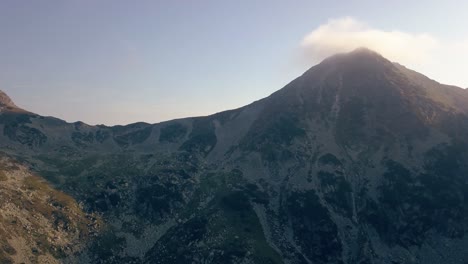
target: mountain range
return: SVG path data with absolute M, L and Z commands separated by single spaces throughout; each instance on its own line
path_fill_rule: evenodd
M 360 48 L 351 52 L 331 56 L 270 96 L 243 107 L 203 117 L 185 118 L 155 124 L 137 123 L 124 126 L 92 126 L 81 122 L 71 123 L 52 117 L 44 117 L 19 108 L 4 92 L 0 95 L 0 263 L 189 263 L 328 263 L 345 264 L 468 263 L 468 91 L 454 86 L 443 85 L 365 48 Z

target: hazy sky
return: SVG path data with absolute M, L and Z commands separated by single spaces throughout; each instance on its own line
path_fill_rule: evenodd
M 43 115 L 52 115 L 70 121 L 81 120 L 91 124 L 124 124 L 138 121 L 155 122 L 174 118 L 208 114 L 244 105 L 269 95 L 330 54 L 364 45 L 429 76 L 441 82 L 468 88 L 468 1 L 323 1 L 299 0 L 295 1 L 253 0 L 238 1 L 168 0 L 164 1 L 92 0 L 0 0 L 0 88 L 9 94 L 19 106 Z

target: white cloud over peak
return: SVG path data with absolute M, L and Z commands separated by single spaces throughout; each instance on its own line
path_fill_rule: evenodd
M 379 53 L 392 60 L 401 62 L 410 61 L 423 61 L 428 60 L 432 51 L 438 47 L 438 40 L 427 34 L 414 34 L 398 31 L 386 31 L 373 28 L 362 22 L 350 17 L 329 20 L 326 24 L 321 25 L 310 33 L 303 39 L 302 46 L 309 57 L 313 59 L 320 60 L 330 55 L 341 52 L 347 52 L 359 47 L 366 47 Z
M 468 69 L 468 36 L 458 40 L 444 40 L 430 34 L 424 33 L 413 33 L 397 30 L 384 30 L 373 27 L 363 22 L 351 17 L 343 17 L 345 18 L 331 19 L 314 29 L 303 38 L 301 45 L 303 56 L 309 62 L 316 63 L 331 55 L 342 52 L 348 52 L 359 47 L 366 47 L 377 52 L 392 61 L 400 63 L 408 67 L 421 72 L 444 83 L 453 84 L 463 87 L 468 87 L 468 75 L 461 73 L 461 69 Z

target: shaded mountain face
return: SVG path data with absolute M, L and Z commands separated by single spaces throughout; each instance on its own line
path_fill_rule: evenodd
M 82 247 L 71 256 L 62 256 L 62 262 L 96 263 L 461 263 L 467 263 L 468 171 L 468 92 L 459 88 L 440 84 L 366 49 L 359 49 L 350 53 L 336 55 L 313 67 L 282 89 L 268 97 L 241 108 L 205 117 L 187 118 L 155 124 L 138 123 L 126 126 L 90 126 L 83 123 L 67 123 L 61 120 L 25 112 L 9 111 L 0 113 L 0 146 L 5 155 L 24 164 L 55 187 L 72 196 L 86 213 L 102 215 L 103 226 L 91 241 L 83 241 Z

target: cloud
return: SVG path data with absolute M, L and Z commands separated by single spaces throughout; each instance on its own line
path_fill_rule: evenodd
M 392 61 L 397 62 L 428 75 L 444 83 L 454 84 L 464 87 L 468 87 L 468 76 L 461 71 L 468 68 L 468 38 L 455 40 L 449 40 L 441 39 L 426 33 L 412 33 L 395 30 L 388 31 L 372 27 L 363 22 L 351 17 L 343 17 L 345 18 L 332 19 L 319 26 L 303 38 L 301 45 L 303 56 L 308 62 L 316 63 L 331 55 L 342 52 L 348 52 L 359 47 L 366 47 L 375 51 Z
M 430 54 L 438 47 L 439 43 L 435 38 L 427 34 L 414 34 L 398 31 L 386 31 L 373 28 L 362 22 L 350 17 L 333 19 L 315 29 L 303 39 L 302 46 L 308 58 L 315 60 L 319 60 L 336 53 L 343 52 L 347 52 L 359 47 L 366 47 L 373 50 L 394 61 L 403 62 L 421 62 L 426 61 L 430 58 Z

